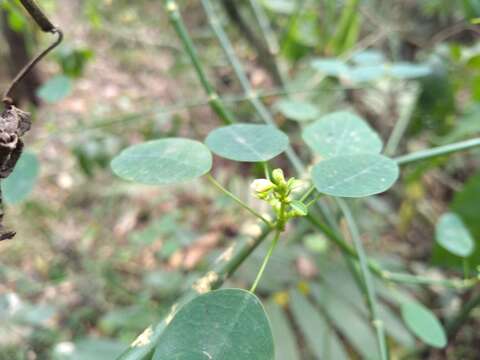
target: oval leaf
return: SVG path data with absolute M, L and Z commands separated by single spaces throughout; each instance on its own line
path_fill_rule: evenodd
M 310 103 L 302 101 L 296 101 L 285 99 L 278 101 L 275 105 L 279 112 L 287 118 L 293 120 L 300 121 L 300 122 L 312 120 L 319 116 L 320 114 L 318 110 L 315 106 Z
M 165 139 L 155 140 L 132 146 L 124 150 L 112 160 L 111 167 L 115 174 L 124 179 L 144 184 L 155 185 L 162 185 L 178 183 L 194 179 L 205 174 L 211 169 L 212 163 L 212 156 L 209 150 L 200 142 L 188 139 L 180 138 L 167 138 Z
M 316 59 L 311 62 L 311 65 L 314 69 L 323 73 L 326 75 L 338 77 L 347 74 L 349 70 L 348 66 L 343 60 L 334 58 L 322 58 L 320 59 Z
M 322 193 L 334 196 L 345 197 L 364 197 L 380 193 L 385 191 L 393 185 L 398 178 L 399 172 L 398 166 L 395 161 L 381 155 L 367 154 L 358 154 L 360 155 L 340 156 L 322 161 L 314 166 L 312 173 L 313 182 L 317 190 Z
M 392 77 L 400 79 L 412 79 L 422 77 L 429 75 L 431 71 L 430 67 L 426 65 L 402 62 L 392 64 L 389 68 L 388 72 Z
M 4 201 L 9 204 L 17 204 L 24 200 L 31 192 L 36 182 L 39 172 L 39 162 L 36 155 L 28 152 L 24 152 L 19 159 L 13 171 L 8 178 L 4 179 L 1 183 L 1 187 Z
M 402 304 L 401 310 L 402 316 L 406 324 L 411 331 L 426 344 L 439 348 L 443 348 L 447 343 L 445 332 L 440 322 L 432 312 L 420 304 L 411 302 Z
M 302 137 L 309 147 L 324 158 L 330 158 L 336 156 L 363 153 L 370 153 L 377 154 L 381 152 L 383 146 L 382 141 L 378 135 L 365 121 L 355 114 L 344 111 L 332 113 L 324 116 L 307 127 L 303 130 Z
M 453 213 L 445 213 L 440 218 L 437 224 L 435 234 L 436 232 L 436 239 L 440 246 L 457 256 L 463 257 L 467 257 L 471 255 L 474 249 L 474 241 L 470 233 L 459 216 Z
M 66 97 L 71 93 L 73 87 L 72 80 L 68 77 L 63 75 L 59 75 L 54 77 L 49 80 L 38 89 L 37 95 L 43 100 L 50 103 L 54 103 L 62 100 Z
M 289 142 L 288 137 L 282 132 L 272 126 L 251 124 L 237 124 L 219 128 L 211 132 L 206 139 L 206 144 L 212 152 L 222 157 L 232 160 L 244 162 L 252 162 L 267 161 L 275 157 L 287 149 Z
M 222 289 L 199 296 L 179 310 L 160 338 L 152 360 L 179 359 L 205 360 L 214 359 L 256 360 L 274 360 L 273 338 L 269 323 L 262 305 L 256 296 L 249 292 L 238 289 Z

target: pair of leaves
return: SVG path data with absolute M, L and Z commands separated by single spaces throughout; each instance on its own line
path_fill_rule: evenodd
M 377 133 L 370 128 L 364 120 L 352 113 L 342 111 L 326 115 L 304 129 L 302 135 L 304 140 L 314 152 L 321 156 L 322 160 L 313 167 L 312 176 L 315 187 L 319 192 L 334 196 L 347 197 L 363 197 L 383 192 L 392 186 L 399 176 L 398 165 L 392 160 L 379 154 L 382 150 L 383 144 Z
M 248 124 L 238 124 L 215 129 L 206 139 L 207 146 L 197 141 L 183 138 L 169 138 L 152 141 L 129 147 L 112 160 L 111 166 L 114 172 L 123 179 L 151 185 L 164 185 L 188 181 L 203 175 L 210 171 L 212 164 L 212 156 L 210 150 L 222 157 L 236 161 L 251 162 L 267 161 L 283 152 L 289 145 L 288 137 L 282 132 L 271 126 Z

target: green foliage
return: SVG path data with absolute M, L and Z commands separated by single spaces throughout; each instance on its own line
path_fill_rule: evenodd
M 57 75 L 49 80 L 44 84 L 37 90 L 37 95 L 43 100 L 49 103 L 55 103 L 60 101 L 64 99 L 69 96 L 73 89 L 73 84 L 72 80 L 68 77 L 63 75 Z
M 480 201 L 480 174 L 478 172 L 469 178 L 462 190 L 456 193 L 450 205 L 450 211 L 458 215 L 464 225 L 474 239 L 474 244 L 472 244 L 474 249 L 473 253 L 466 259 L 471 266 L 476 266 L 480 265 L 480 246 L 479 242 L 480 236 L 480 228 L 478 218 L 478 201 Z M 463 260 L 445 250 L 440 246 L 436 244 L 433 254 L 433 263 L 459 268 L 463 266 Z
M 322 117 L 312 124 L 304 128 L 302 135 L 303 139 L 310 148 L 324 159 L 342 155 L 351 155 L 361 153 L 370 153 L 377 154 L 381 152 L 383 146 L 382 141 L 376 132 L 372 130 L 368 124 L 363 119 L 352 113 L 342 111 L 329 114 Z
M 407 326 L 411 329 L 413 333 L 425 343 L 434 347 L 441 348 L 445 347 L 447 343 L 447 340 L 445 332 L 440 322 L 432 312 L 418 303 L 410 303 L 408 302 L 403 304 L 401 310 L 403 318 Z
M 318 117 L 320 113 L 316 106 L 308 102 L 302 101 L 296 101 L 288 99 L 283 99 L 278 101 L 275 105 L 276 109 L 284 116 L 289 119 L 301 122 L 311 121 Z
M 222 157 L 236 161 L 251 162 L 267 161 L 277 156 L 287 149 L 289 143 L 288 137 L 282 132 L 271 126 L 265 125 L 243 124 L 236 124 L 216 129 L 208 135 L 205 142 L 212 152 Z
M 217 358 L 244 360 L 274 360 L 274 346 L 269 323 L 261 303 L 252 293 L 237 289 L 224 289 L 215 291 L 199 296 L 181 308 L 162 334 L 155 350 L 153 360 L 160 360 L 178 357 L 187 360 Z
M 35 154 L 28 152 L 23 152 L 14 169 L 8 178 L 2 181 L 1 184 L 3 199 L 7 204 L 18 204 L 28 197 L 34 187 L 38 177 L 40 165 L 38 159 Z
M 354 155 L 337 156 L 320 162 L 314 166 L 312 173 L 312 178 L 316 188 L 321 193 L 342 197 L 364 197 L 384 192 L 392 186 L 396 181 L 399 175 L 399 169 L 396 163 L 392 160 L 381 155 L 369 154 L 358 154 Z
M 154 140 L 141 144 L 132 146 L 124 150 L 116 157 L 112 160 L 111 165 L 113 171 L 120 177 L 126 180 L 133 181 L 144 184 L 155 185 L 164 185 L 187 181 L 194 179 L 203 175 L 210 171 L 212 164 L 212 157 L 210 151 L 202 144 L 196 141 L 180 138 L 170 138 L 168 139 Z
M 273 301 L 270 301 L 265 304 L 265 309 L 268 315 L 272 328 L 275 347 L 275 360 L 300 360 L 299 350 L 297 349 L 296 340 L 288 319 L 280 306 Z
M 92 50 L 87 48 L 74 47 L 66 45 L 63 45 L 56 53 L 57 62 L 58 62 L 62 69 L 63 74 L 69 77 L 73 78 L 77 78 L 83 75 L 85 68 L 87 64 L 92 58 L 94 54 Z
M 436 239 L 439 245 L 453 254 L 462 257 L 467 257 L 471 255 L 474 249 L 474 241 L 471 235 L 459 216 L 453 213 L 444 213 L 438 221 L 436 228 Z
M 317 358 L 334 359 L 348 359 L 347 354 L 339 338 L 329 325 L 326 318 L 297 291 L 290 292 L 291 302 L 291 310 L 298 322 L 297 324 L 308 343 L 308 345 Z

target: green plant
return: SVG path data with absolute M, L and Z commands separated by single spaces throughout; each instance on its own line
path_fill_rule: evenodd
M 378 134 L 358 115 L 346 111 L 329 114 L 318 119 L 302 130 L 303 139 L 317 159 L 310 172 L 290 145 L 286 134 L 276 128 L 271 114 L 252 88 L 239 61 L 208 0 L 201 1 L 213 28 L 236 73 L 248 100 L 266 125 L 238 123 L 211 85 L 186 29 L 175 0 L 164 0 L 165 8 L 177 33 L 194 65 L 200 81 L 211 100 L 210 105 L 222 121 L 228 125 L 212 131 L 203 143 L 183 138 L 166 138 L 132 146 L 119 154 L 111 163 L 113 171 L 123 179 L 151 185 L 166 185 L 193 180 L 204 175 L 219 190 L 259 219 L 262 229 L 260 236 L 236 248 L 235 252 L 221 258 L 214 269 L 198 280 L 172 309 L 170 315 L 160 323 L 147 329 L 120 358 L 125 359 L 161 359 L 174 356 L 189 358 L 273 359 L 272 332 L 261 307 L 248 308 L 259 301 L 253 294 L 277 244 L 282 241 L 281 235 L 288 223 L 295 223 L 295 217 L 305 218 L 312 228 L 322 233 L 338 247 L 346 260 L 347 269 L 355 280 L 356 289 L 366 300 L 366 312 L 376 334 L 378 350 L 364 349 L 362 355 L 390 359 L 385 329 L 389 330 L 383 306 L 379 300 L 380 283 L 435 284 L 460 290 L 474 287 L 480 281 L 477 274 L 467 273 L 463 279 L 437 279 L 389 270 L 367 256 L 363 247 L 358 227 L 351 207 L 352 203 L 341 198 L 361 198 L 385 192 L 398 181 L 401 166 L 478 146 L 480 142 L 478 138 L 429 149 L 392 158 L 381 154 L 383 144 Z M 255 197 L 267 202 L 272 208 L 271 214 L 262 214 L 225 188 L 213 177 L 212 153 L 234 161 L 260 163 L 265 169 L 265 178 L 255 180 L 252 185 Z M 411 298 L 399 297 L 397 301 L 407 326 L 421 339 L 431 346 L 444 347 L 447 335 L 433 313 Z M 238 289 L 210 291 L 220 287 L 272 232 L 273 239 L 249 293 Z M 302 194 L 294 194 L 301 184 L 293 178 L 286 179 L 281 168 L 270 171 L 268 162 L 284 152 L 303 182 L 309 184 Z M 429 70 L 409 64 L 399 64 L 387 69 L 397 76 L 408 78 L 421 76 Z M 346 222 L 354 247 L 344 240 L 331 206 L 331 200 Z M 328 347 L 337 354 L 334 358 L 347 358 L 339 339 L 332 337 L 333 343 Z M 313 286 L 312 295 L 325 307 L 326 292 Z M 308 305 L 300 294 L 291 294 L 297 310 Z M 201 301 L 212 315 L 205 317 L 193 310 Z M 446 239 L 440 236 L 439 240 L 448 250 L 457 249 L 461 244 L 450 245 L 451 238 Z M 440 227 L 458 227 L 458 222 L 442 221 Z M 320 318 L 315 320 L 315 326 L 326 327 L 325 321 Z M 190 321 L 199 316 L 195 323 L 205 328 L 189 327 Z M 208 340 L 219 336 L 223 341 L 213 343 Z M 237 337 L 236 327 L 243 336 Z M 237 303 L 235 298 L 244 299 Z

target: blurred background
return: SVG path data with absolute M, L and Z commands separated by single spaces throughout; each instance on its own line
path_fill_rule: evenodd
M 183 136 L 201 140 L 220 123 L 207 106 L 207 100 L 190 63 L 168 21 L 161 1 L 87 0 L 43 0 L 38 2 L 65 34 L 64 43 L 41 63 L 16 92 L 22 109 L 32 112 L 34 124 L 26 139 L 26 149 L 13 179 L 2 185 L 7 205 L 6 223 L 18 231 L 15 240 L 0 243 L 0 360 L 47 359 L 113 359 L 148 325 L 162 318 L 174 300 L 233 242 L 256 231 L 254 220 L 204 181 L 165 189 L 125 183 L 113 176 L 108 161 L 128 145 L 166 136 Z M 342 0 L 257 0 L 272 30 L 262 38 L 250 1 L 214 0 L 215 14 L 225 26 L 252 84 L 306 160 L 309 152 L 300 145 L 298 128 L 314 118 L 336 110 L 349 109 L 363 116 L 381 135 L 393 155 L 479 136 L 480 124 L 480 0 Z M 373 197 L 364 205 L 371 210 L 357 213 L 367 251 L 392 269 L 403 269 L 440 278 L 474 273 L 480 262 L 480 245 L 467 264 L 435 246 L 435 223 L 441 214 L 451 209 L 460 215 L 478 242 L 480 238 L 480 154 L 479 150 L 411 165 L 403 174 L 402 185 L 387 196 Z M 327 317 L 329 330 L 338 334 L 347 352 L 352 354 L 376 345 L 360 301 L 350 303 L 358 294 L 334 246 L 301 222 L 288 232 L 259 289 L 271 318 L 275 336 L 282 339 L 279 359 L 318 359 L 313 338 L 320 325 L 308 321 L 319 312 Z M 215 37 L 198 0 L 178 2 L 209 78 L 242 121 L 258 121 Z M 23 64 L 53 39 L 40 31 L 16 1 L 1 1 L 0 89 L 4 89 Z M 392 351 L 398 359 L 414 348 L 415 340 L 400 321 L 394 304 L 399 295 L 419 298 L 444 320 L 477 290 L 460 292 L 437 287 L 384 287 L 379 290 L 391 323 Z M 480 350 L 480 314 L 478 310 L 458 331 L 446 349 L 420 352 L 418 359 L 478 359 Z M 257 207 L 262 206 L 249 195 L 249 184 L 262 169 L 215 159 L 214 175 L 236 195 Z M 249 286 L 265 251 L 260 249 L 242 267 L 228 285 Z M 305 302 L 312 281 L 341 291 L 333 304 Z M 277 167 L 288 168 L 285 158 L 275 159 Z M 397 122 L 402 122 L 396 137 L 389 136 Z M 385 76 L 381 69 L 392 69 L 394 76 Z

